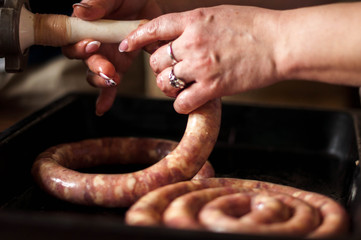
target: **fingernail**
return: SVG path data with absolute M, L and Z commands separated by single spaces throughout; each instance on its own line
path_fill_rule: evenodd
M 122 41 L 119 46 L 119 52 L 125 52 L 128 48 L 129 47 L 128 44 L 128 39 L 127 41 L 126 39 Z
M 115 81 L 103 73 L 99 73 L 100 76 L 105 79 L 105 84 L 108 86 L 116 86 L 117 84 Z
M 104 115 L 104 113 L 99 112 L 96 110 L 95 114 L 100 117 Z
M 87 8 L 91 8 L 91 5 L 90 5 L 86 3 L 76 3 L 72 5 L 73 8 L 78 7 L 76 6 Z
M 106 79 L 105 82 L 107 86 L 116 86 L 117 84 L 114 80 L 110 79 Z
M 101 44 L 99 41 L 93 41 L 91 42 L 90 42 L 86 45 L 85 50 L 86 53 L 92 53 L 98 50 Z
M 101 72 L 98 74 L 103 78 L 107 80 L 111 80 L 112 79 L 105 74 Z
M 104 115 L 104 113 L 99 111 L 97 110 L 99 109 L 96 109 L 95 114 L 100 117 Z

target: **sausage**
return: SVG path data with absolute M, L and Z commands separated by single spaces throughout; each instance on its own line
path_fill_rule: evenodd
M 214 146 L 218 136 L 221 117 L 221 103 L 220 98 L 209 102 L 188 115 L 188 120 L 184 135 L 173 151 L 167 152 L 174 145 L 170 142 L 163 140 L 128 138 L 113 138 L 89 139 L 73 143 L 57 145 L 46 150 L 37 157 L 32 168 L 32 174 L 36 182 L 49 193 L 61 199 L 78 204 L 103 206 L 108 207 L 128 207 L 146 193 L 161 186 L 193 178 L 205 164 Z M 149 163 L 149 159 L 153 159 L 162 156 L 163 158 L 148 168 L 130 173 L 118 174 L 88 174 L 73 170 L 101 164 L 113 164 L 120 160 L 123 164 L 130 163 Z M 211 176 L 215 173 L 207 164 L 203 170 L 204 176 Z
M 344 208 L 334 200 L 323 195 L 283 185 L 253 180 L 247 180 L 231 178 L 209 178 L 180 182 L 159 188 L 143 196 L 127 211 L 125 220 L 127 224 L 148 226 L 163 225 L 174 228 L 195 229 L 206 229 L 219 232 L 233 232 L 251 234 L 284 235 L 292 235 L 312 238 L 325 237 L 332 237 L 348 233 L 349 227 L 349 218 Z
M 290 236 L 295 235 L 304 236 L 318 227 L 321 221 L 321 217 L 316 209 L 306 202 L 286 194 L 262 191 L 257 193 L 243 192 L 222 196 L 211 202 L 205 205 L 199 217 L 201 224 L 209 229 L 220 232 L 238 232 L 250 234 L 285 235 Z M 229 217 L 229 213 L 231 209 L 239 208 L 250 212 L 242 213 L 237 214 L 242 218 Z M 220 189 L 205 189 L 204 191 L 214 191 L 218 193 Z M 225 205 L 230 202 L 229 206 Z
M 209 161 L 206 161 L 204 165 L 202 167 L 192 179 L 199 179 L 210 178 L 215 177 L 215 171 L 213 167 Z

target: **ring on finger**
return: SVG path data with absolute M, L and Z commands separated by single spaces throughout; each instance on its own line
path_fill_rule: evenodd
M 175 57 L 173 52 L 173 48 L 172 47 L 173 41 L 169 42 L 167 49 L 167 52 L 170 57 L 172 61 L 172 65 L 174 65 L 179 62 Z
M 169 82 L 172 87 L 177 88 L 183 89 L 185 86 L 185 82 L 177 77 L 176 76 L 174 73 L 174 65 L 171 69 L 170 73 L 169 74 Z

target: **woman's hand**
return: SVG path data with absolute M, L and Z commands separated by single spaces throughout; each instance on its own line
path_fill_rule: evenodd
M 137 55 L 138 51 L 130 53 L 120 53 L 118 50 L 118 44 L 102 44 L 91 39 L 86 39 L 73 45 L 62 48 L 63 54 L 69 58 L 74 59 L 83 59 L 89 69 L 87 76 L 87 80 L 92 86 L 101 88 L 100 94 L 97 101 L 96 108 L 96 114 L 101 115 L 110 109 L 116 96 L 117 91 L 116 86 L 120 83 L 124 73 L 129 69 L 134 59 Z M 131 0 L 85 0 L 78 4 L 74 4 L 74 10 L 73 15 L 84 20 L 95 20 L 104 18 L 109 19 L 123 20 L 144 19 L 150 19 L 161 14 L 161 10 L 157 5 L 155 1 L 139 0 L 135 1 Z
M 177 61 L 174 65 L 169 53 L 168 44 L 161 47 L 150 57 L 150 64 L 157 77 L 157 85 L 167 96 L 176 97 L 174 107 L 177 112 L 186 114 L 199 107 L 211 99 L 216 98 L 266 86 L 281 80 L 278 75 L 274 57 L 274 42 L 277 35 L 277 27 L 278 11 L 252 7 L 228 6 L 198 9 L 181 13 L 174 13 L 161 16 L 140 27 L 129 35 L 119 46 L 120 50 L 128 52 L 136 50 L 160 40 L 165 41 L 173 41 L 172 48 L 174 56 Z M 185 88 L 176 88 L 170 85 L 169 75 L 173 67 L 174 76 L 185 82 Z

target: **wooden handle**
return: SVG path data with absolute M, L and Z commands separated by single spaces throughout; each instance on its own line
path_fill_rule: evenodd
M 69 42 L 74 43 L 86 38 L 91 38 L 99 41 L 105 43 L 118 43 L 122 41 L 129 33 L 137 28 L 141 24 L 142 20 L 130 21 L 120 21 L 108 20 L 86 21 L 82 20 L 78 18 L 70 17 L 68 19 L 68 27 Z
M 147 20 L 124 21 L 107 20 L 85 21 L 78 18 L 66 16 L 67 15 L 43 14 L 34 14 L 23 8 L 20 19 L 20 41 L 21 49 L 24 50 L 32 45 L 41 45 L 59 47 L 75 43 L 84 39 L 92 39 L 97 40 L 103 43 L 119 43 L 132 31 L 136 29 L 139 25 L 144 23 Z

